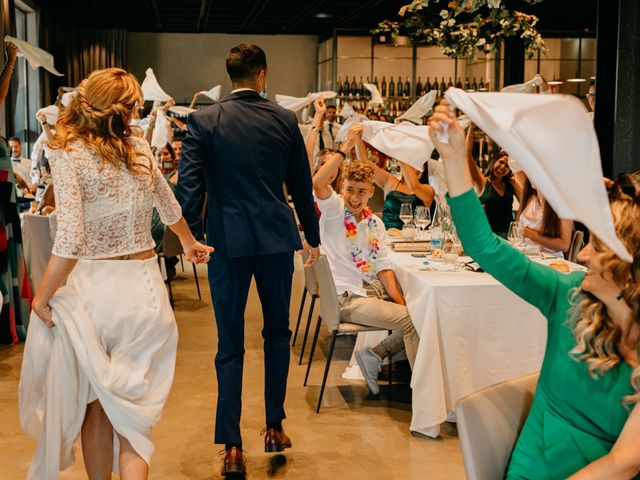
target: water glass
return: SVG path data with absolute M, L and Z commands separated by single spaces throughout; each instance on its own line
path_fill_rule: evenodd
M 441 228 L 433 228 L 431 231 L 431 236 L 430 243 L 432 250 L 441 249 L 443 248 L 443 244 L 444 236 Z
M 522 225 L 518 221 L 514 221 L 510 223 L 507 239 L 512 245 L 518 248 L 522 245 L 524 238 Z
M 416 229 L 414 225 L 409 223 L 410 224 L 405 224 L 402 229 L 402 236 L 403 240 L 410 241 L 414 240 L 416 236 Z
M 419 206 L 415 208 L 414 217 L 414 221 L 420 232 L 424 232 L 424 231 L 429 225 L 431 221 L 430 213 L 429 209 L 423 206 Z

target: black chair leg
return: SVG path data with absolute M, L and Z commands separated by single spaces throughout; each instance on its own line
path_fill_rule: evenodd
M 321 316 L 319 314 L 317 321 L 315 332 L 312 343 L 311 350 L 309 358 L 304 382 L 303 386 L 306 386 L 307 384 L 311 366 L 313 359 L 318 339 L 321 324 L 322 320 Z
M 184 264 L 183 260 L 183 256 L 182 254 L 179 256 L 182 270 L 182 272 L 185 272 Z
M 307 289 L 305 285 L 302 296 L 299 312 L 296 324 L 294 335 L 293 334 L 292 346 L 295 346 L 301 320 L 302 315 L 304 308 L 305 303 L 307 294 Z
M 392 382 L 393 362 L 393 358 L 391 355 L 389 358 L 389 366 L 388 381 L 389 401 L 391 401 L 392 397 Z M 392 334 L 392 330 L 388 330 L 390 336 Z
M 329 351 L 327 356 L 324 374 L 321 387 L 320 393 L 316 410 L 316 413 L 319 413 L 320 408 L 325 388 L 331 361 L 337 337 L 338 330 L 333 330 L 332 335 Z
M 303 338 L 299 360 L 299 365 L 301 365 L 306 346 L 308 335 L 312 320 L 312 315 L 314 310 L 316 299 L 318 298 L 317 295 L 312 295 L 311 302 L 308 314 L 307 323 L 305 327 L 305 332 Z
M 194 277 L 197 289 L 198 297 L 200 301 L 201 299 L 201 290 L 200 292 L 199 282 L 197 274 L 196 265 L 194 264 L 192 264 L 193 268 Z

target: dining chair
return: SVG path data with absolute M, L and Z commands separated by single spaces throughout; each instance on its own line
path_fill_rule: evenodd
M 573 235 L 571 243 L 565 259 L 571 262 L 576 263 L 578 254 L 584 245 L 584 234 L 581 230 L 576 230 Z
M 325 255 L 321 255 L 314 266 L 312 267 L 315 273 L 320 301 L 320 310 L 312 343 L 304 384 L 306 387 L 310 369 L 318 339 L 321 324 L 324 322 L 329 329 L 331 336 L 329 350 L 327 356 L 321 388 L 315 413 L 319 413 L 337 337 L 340 334 L 356 334 L 362 332 L 388 330 L 381 328 L 346 322 L 342 320 L 340 312 L 340 306 L 336 292 L 335 284 L 331 272 L 328 261 Z
M 456 406 L 457 426 L 467 480 L 489 480 L 504 478 L 514 446 L 530 410 L 539 375 L 534 373 L 503 382 L 486 388 L 460 399 Z
M 292 342 L 292 346 L 295 346 L 297 336 L 299 329 L 305 301 L 305 297 L 309 294 L 311 297 L 311 302 L 309 308 L 301 349 L 299 360 L 299 365 L 301 365 L 306 346 L 311 323 L 316 301 L 318 296 L 317 282 L 313 268 L 303 268 L 305 285 L 303 295 Z M 305 251 L 302 253 L 303 265 L 308 259 L 309 253 Z
M 169 228 L 166 228 L 163 235 L 162 246 L 162 250 L 159 254 L 159 261 L 164 258 L 165 268 L 167 272 L 167 282 L 171 306 L 174 307 L 174 303 L 172 289 L 172 278 L 168 275 L 169 267 L 168 258 L 175 257 L 182 255 L 184 252 L 178 236 Z M 201 300 L 201 295 L 197 273 L 195 264 L 192 264 L 195 281 L 199 300 Z

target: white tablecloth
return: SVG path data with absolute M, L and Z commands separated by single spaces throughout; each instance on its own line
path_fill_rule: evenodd
M 412 415 L 411 430 L 434 437 L 439 434 L 439 425 L 450 418 L 458 399 L 490 385 L 539 370 L 543 357 L 546 338 L 546 321 L 539 311 L 515 295 L 488 274 L 468 271 L 440 272 L 422 270 L 424 259 L 414 258 L 410 254 L 393 252 L 390 257 L 397 277 L 405 295 L 408 309 L 420 338 L 420 343 L 412 376 Z

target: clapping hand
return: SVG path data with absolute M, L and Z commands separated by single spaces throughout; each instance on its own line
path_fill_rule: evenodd
M 214 252 L 214 248 L 203 244 L 197 241 L 183 251 L 188 262 L 195 264 L 199 264 L 208 263 L 210 259 L 210 255 Z

